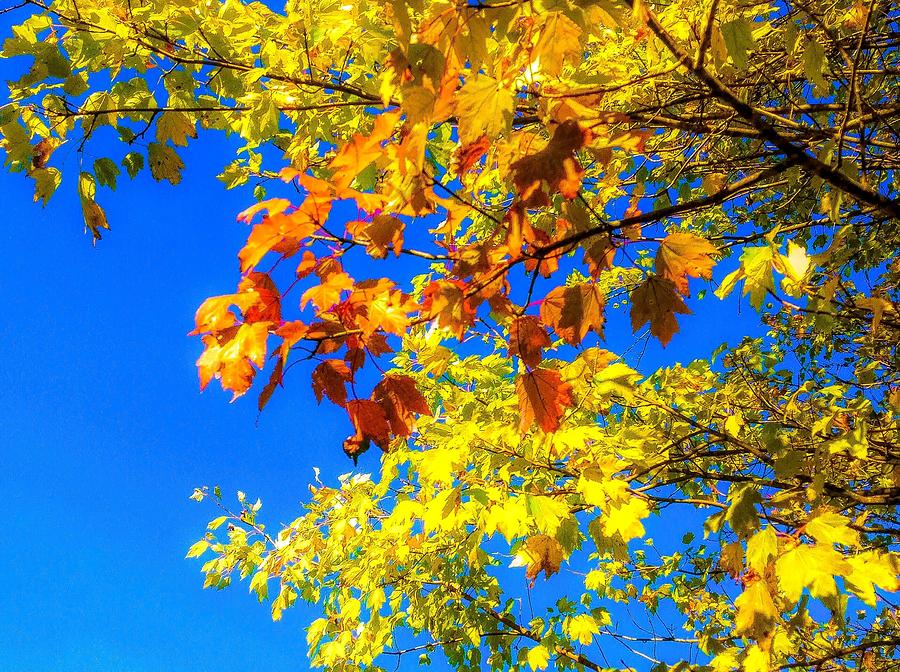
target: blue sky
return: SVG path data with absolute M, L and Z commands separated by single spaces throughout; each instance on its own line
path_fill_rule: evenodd
M 196 307 L 208 296 L 232 291 L 238 276 L 236 254 L 248 230 L 234 216 L 252 201 L 248 190 L 225 191 L 213 175 L 232 158 L 221 136 L 209 136 L 182 153 L 187 167 L 179 188 L 152 182 L 146 174 L 134 183 L 122 178 L 117 193 L 98 192 L 113 228 L 95 248 L 84 233 L 72 172 L 45 210 L 32 203 L 32 182 L 23 176 L 0 173 L 0 196 L 6 220 L 1 232 L 5 266 L 0 281 L 4 309 L 0 324 L 0 488 L 5 506 L 0 577 L 0 672 L 74 672 L 307 669 L 302 628 L 314 612 L 300 606 L 275 624 L 242 586 L 220 593 L 203 591 L 198 562 L 183 559 L 188 546 L 201 535 L 214 510 L 187 500 L 194 486 L 219 484 L 227 494 L 240 489 L 263 500 L 266 520 L 290 521 L 317 465 L 327 480 L 351 468 L 339 447 L 349 428 L 339 408 L 317 404 L 302 375 L 275 397 L 258 422 L 253 393 L 233 404 L 214 384 L 201 396 L 193 363 L 201 350 L 198 340 L 187 336 Z M 652 343 L 640 368 L 648 374 L 655 365 L 705 355 L 726 338 L 735 343 L 754 320 L 716 321 L 724 314 L 712 301 L 691 304 L 698 314 L 682 320 L 682 332 L 665 352 Z M 629 327 L 621 313 L 609 328 L 613 344 L 627 342 Z M 74 171 L 78 158 L 70 142 L 53 158 Z M 362 458 L 361 469 L 377 469 L 374 451 Z M 88 144 L 86 159 L 102 157 L 102 146 Z M 10 77 L 10 64 L 0 62 L 0 78 Z

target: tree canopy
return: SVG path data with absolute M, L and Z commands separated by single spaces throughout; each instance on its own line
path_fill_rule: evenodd
M 233 162 L 212 167 L 227 188 L 251 184 L 256 201 L 238 216 L 250 226 L 232 291 L 206 300 L 195 314 L 201 388 L 216 380 L 236 398 L 254 389 L 260 410 L 286 385 L 311 383 L 318 399 L 347 409 L 345 452 L 364 469 L 333 483 L 312 482 L 301 516 L 282 527 L 264 524 L 258 501 L 241 494 L 233 507 L 217 488 L 197 488 L 194 499 L 211 499 L 223 509 L 188 555 L 204 557 L 205 585 L 222 589 L 239 576 L 278 618 L 299 599 L 317 603 L 322 615 L 306 630 L 311 664 L 331 670 L 387 670 L 436 657 L 455 670 L 627 669 L 732 671 L 896 669 L 900 619 L 895 596 L 900 566 L 900 356 L 900 181 L 900 15 L 890 0 L 642 2 L 567 0 L 431 1 L 290 0 L 282 10 L 262 3 L 142 0 L 27 0 L 1 54 L 24 65 L 0 113 L 6 167 L 35 181 L 35 200 L 45 205 L 58 187 L 79 190 L 86 229 L 96 242 L 110 227 L 102 205 L 125 177 L 180 183 L 185 151 L 200 133 L 236 139 Z M 755 310 L 763 334 L 691 362 L 643 372 L 630 351 L 652 338 L 676 352 L 680 325 L 702 310 L 734 321 L 738 295 Z M 635 343 L 619 353 L 604 347 L 604 329 L 629 321 Z M 79 165 L 70 173 L 56 152 L 63 144 L 75 149 Z

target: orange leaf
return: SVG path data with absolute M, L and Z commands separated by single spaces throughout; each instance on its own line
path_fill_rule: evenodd
M 309 328 L 306 324 L 300 321 L 292 321 L 283 323 L 275 332 L 275 335 L 281 337 L 283 341 L 280 347 L 280 354 L 282 363 L 287 359 L 290 349 L 298 342 L 308 334 Z
M 553 328 L 556 333 L 570 345 L 577 346 L 591 330 L 603 337 L 604 311 L 605 301 L 599 287 L 593 284 L 581 284 L 567 287 L 558 287 L 552 290 L 542 302 L 540 310 L 540 316 L 543 323 Z
M 535 420 L 544 432 L 552 432 L 558 429 L 563 413 L 573 402 L 570 385 L 562 380 L 559 371 L 542 368 L 538 368 L 516 377 L 516 388 L 520 412 L 520 431 L 525 433 Z
M 513 182 L 521 202 L 527 207 L 538 207 L 550 205 L 549 196 L 558 193 L 569 199 L 575 198 L 580 188 L 584 171 L 575 154 L 577 150 L 583 147 L 590 138 L 590 131 L 580 127 L 577 121 L 567 120 L 557 127 L 549 143 L 544 149 L 515 161 L 509 167 L 513 172 Z M 550 195 L 542 189 L 543 183 L 547 186 Z
M 305 250 L 302 255 L 300 263 L 298 265 L 296 271 L 296 275 L 298 279 L 303 279 L 316 269 L 317 260 L 313 252 L 309 250 Z
M 689 296 L 688 276 L 698 278 L 711 279 L 714 262 L 710 256 L 717 253 L 718 249 L 707 240 L 689 233 L 675 233 L 669 235 L 663 240 L 658 249 L 655 262 L 656 271 L 658 275 L 673 282 L 677 291 L 684 296 Z
M 327 218 L 331 208 L 331 200 L 329 196 L 318 194 L 309 194 L 297 209 L 290 213 L 281 212 L 270 215 L 253 227 L 245 245 L 238 254 L 243 273 L 252 268 L 269 252 L 281 248 L 287 256 L 295 251 L 304 239 L 315 233 Z
M 670 280 L 651 275 L 631 293 L 631 319 L 632 327 L 635 332 L 642 326 L 649 321 L 651 334 L 657 337 L 664 347 L 669 343 L 673 335 L 679 331 L 675 313 L 690 314 L 689 310 L 677 292 L 675 284 Z
M 370 399 L 353 399 L 346 402 L 346 407 L 352 423 L 356 431 L 355 436 L 359 441 L 372 440 L 385 451 L 390 441 L 390 427 L 383 407 Z
M 188 335 L 195 335 L 207 332 L 215 332 L 224 330 L 233 326 L 237 323 L 237 316 L 229 309 L 233 305 L 244 311 L 248 309 L 258 301 L 258 296 L 254 293 L 248 292 L 211 297 L 205 300 L 198 309 L 195 315 L 195 329 Z
M 341 291 L 353 289 L 354 281 L 347 273 L 341 271 L 332 273 L 322 279 L 322 283 L 306 290 L 301 297 L 301 309 L 305 307 L 311 301 L 318 311 L 326 310 L 339 302 Z
M 239 284 L 238 289 L 242 292 L 253 292 L 257 297 L 257 301 L 243 310 L 245 322 L 258 322 L 263 321 L 277 323 L 281 323 L 281 313 L 280 294 L 275 284 L 267 274 L 253 271 L 243 278 Z
M 375 126 L 369 135 L 357 134 L 352 137 L 350 141 L 343 145 L 329 165 L 334 172 L 332 182 L 338 192 L 348 187 L 359 173 L 375 160 L 384 154 L 382 143 L 391 137 L 395 127 L 401 116 L 401 111 L 394 111 L 380 114 L 375 118 Z
M 219 378 L 223 389 L 231 390 L 236 398 L 248 390 L 255 374 L 251 362 L 259 368 L 264 367 L 267 350 L 268 323 L 256 322 L 233 327 L 216 335 L 208 334 L 202 339 L 206 349 L 197 361 L 201 389 L 205 388 L 213 377 Z
M 425 399 L 417 388 L 414 380 L 406 376 L 398 375 L 386 375 L 380 383 L 374 388 L 372 396 L 373 400 L 380 404 L 384 411 L 393 434 L 404 437 L 409 436 L 415 425 L 415 414 L 431 416 L 432 414 Z
M 318 402 L 321 403 L 324 394 L 334 403 L 340 406 L 345 406 L 347 401 L 346 383 L 352 381 L 352 373 L 344 360 L 331 359 L 322 362 L 315 368 L 312 374 L 312 386 Z
M 255 203 L 238 214 L 237 219 L 239 221 L 250 223 L 258 212 L 266 211 L 269 217 L 279 214 L 285 211 L 292 204 L 289 200 L 282 198 L 274 198 Z
M 538 366 L 542 359 L 542 349 L 550 345 L 550 337 L 536 316 L 522 316 L 516 318 L 512 323 L 510 329 L 509 356 L 519 356 L 530 369 Z
M 386 259 L 389 250 L 394 252 L 395 256 L 399 256 L 403 247 L 405 223 L 391 215 L 380 214 L 373 217 L 372 222 L 355 222 L 348 226 L 348 229 L 355 239 L 366 244 L 366 252 L 375 259 Z

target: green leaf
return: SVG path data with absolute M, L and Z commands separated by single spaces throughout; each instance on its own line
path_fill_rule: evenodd
M 178 111 L 166 111 L 161 114 L 157 122 L 156 133 L 157 142 L 164 144 L 170 140 L 174 146 L 187 146 L 188 142 L 188 138 L 196 138 L 197 134 L 194 119 L 186 113 Z
M 736 19 L 721 25 L 720 29 L 730 57 L 735 66 L 740 70 L 745 69 L 749 62 L 749 53 L 756 47 L 749 22 L 743 19 Z
M 144 167 L 144 159 L 143 155 L 137 152 L 130 152 L 123 157 L 122 164 L 127 171 L 129 177 L 133 179 Z
M 169 146 L 158 143 L 150 143 L 148 152 L 150 168 L 153 178 L 158 181 L 167 180 L 173 185 L 177 185 L 181 180 L 181 172 L 184 167 L 184 163 L 174 150 Z
M 101 158 L 94 161 L 93 167 L 97 182 L 101 185 L 108 186 L 115 191 L 116 185 L 116 181 L 120 171 L 117 165 L 110 158 Z

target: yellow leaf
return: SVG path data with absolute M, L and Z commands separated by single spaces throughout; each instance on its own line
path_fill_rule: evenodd
M 745 658 L 743 662 L 743 666 L 744 672 L 769 672 L 770 668 L 770 654 L 762 649 L 759 645 L 754 644 L 747 649 Z
M 192 545 L 188 551 L 186 558 L 192 558 L 201 556 L 209 547 L 209 543 L 205 540 L 201 540 Z
M 735 629 L 739 634 L 758 637 L 768 632 L 773 625 L 777 617 L 777 610 L 765 582 L 761 580 L 756 580 L 748 585 L 742 594 L 736 598 L 735 603 L 737 610 L 735 621 Z
M 564 621 L 563 628 L 564 633 L 572 640 L 577 641 L 586 646 L 591 644 L 594 635 L 599 634 L 599 628 L 595 620 L 590 615 L 584 614 L 568 617 Z
M 456 112 L 459 118 L 459 138 L 463 145 L 473 142 L 483 135 L 493 138 L 511 129 L 515 100 L 511 90 L 500 82 L 484 75 L 480 75 L 469 80 L 458 92 L 456 98 Z
M 778 542 L 776 533 L 773 527 L 768 526 L 752 536 L 747 543 L 747 559 L 749 567 L 759 574 L 763 574 L 771 558 L 777 555 Z
M 836 543 L 848 546 L 856 546 L 859 542 L 858 533 L 848 527 L 849 519 L 837 513 L 825 512 L 811 519 L 805 526 L 806 533 L 815 538 L 817 542 L 827 544 Z
M 608 512 L 603 518 L 604 533 L 608 536 L 613 536 L 617 531 L 621 536 L 626 543 L 633 538 L 642 537 L 646 532 L 641 520 L 650 514 L 645 500 L 636 497 L 621 506 L 611 506 Z
M 527 661 L 532 670 L 536 671 L 545 669 L 548 667 L 550 654 L 547 648 L 542 645 L 538 645 L 529 649 L 527 656 Z

